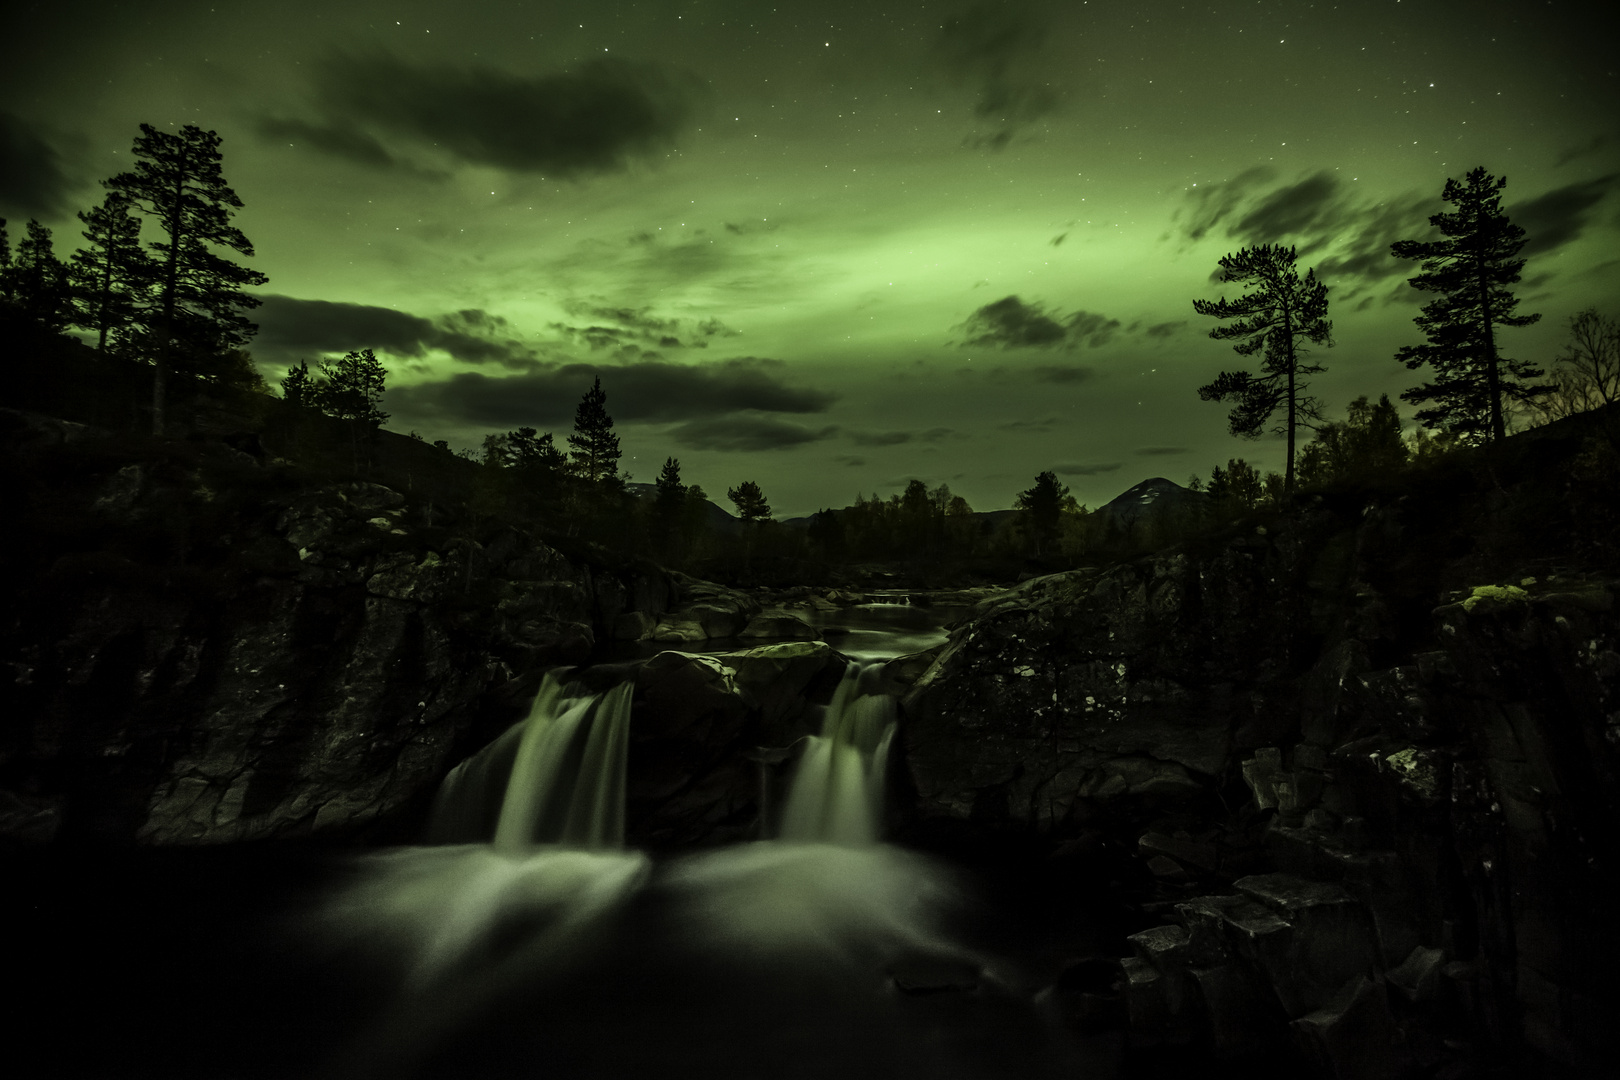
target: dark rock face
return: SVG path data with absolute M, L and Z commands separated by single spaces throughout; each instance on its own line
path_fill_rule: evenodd
M 178 445 L 167 458 L 128 466 L 83 428 L 9 413 L 10 465 L 35 485 L 21 515 L 42 540 L 22 553 L 10 587 L 6 656 L 16 676 L 6 689 L 7 729 L 0 755 L 0 833 L 18 840 L 70 839 L 165 844 L 213 843 L 304 835 L 345 836 L 425 802 L 447 768 L 474 747 L 464 744 L 481 708 L 509 681 L 553 664 L 579 660 L 633 606 L 654 620 L 673 596 L 672 583 L 653 566 L 614 570 L 566 559 L 544 543 L 511 528 L 454 533 L 433 523 L 433 507 L 377 484 L 350 482 L 308 487 L 278 467 L 218 444 Z M 68 443 L 77 454 L 59 486 L 43 492 L 38 479 Z
M 1367 560 L 1400 531 L 1381 513 L 1342 526 L 1324 512 L 1208 550 L 1040 578 L 980 607 L 905 698 L 904 752 L 919 798 L 915 828 L 936 836 L 1047 833 L 1056 840 L 1101 826 L 1132 837 L 1165 924 L 1136 935 L 1120 978 L 1136 1040 L 1193 1041 L 1232 1057 L 1290 1042 L 1325 1075 L 1369 1077 L 1439 1069 L 1462 1056 L 1582 1070 L 1600 1060 L 1620 998 L 1608 976 L 1620 954 L 1608 902 L 1620 880 L 1611 832 L 1620 815 L 1620 583 L 1601 579 L 1526 580 L 1465 590 L 1428 609 L 1368 584 L 1378 569 Z M 1247 821 L 1263 847 L 1238 851 L 1229 840 L 1233 819 Z

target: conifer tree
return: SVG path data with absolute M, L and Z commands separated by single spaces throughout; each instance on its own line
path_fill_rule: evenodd
M 506 464 L 529 475 L 531 479 L 548 478 L 563 470 L 566 464 L 564 455 L 555 447 L 553 433 L 547 432 L 542 434 L 532 427 L 523 427 L 509 432 L 505 436 L 508 457 Z
M 77 302 L 75 325 L 97 333 L 99 352 L 107 352 L 110 337 L 117 352 L 129 334 L 131 322 L 153 278 L 154 266 L 139 244 L 141 221 L 131 213 L 128 201 L 116 193 L 109 193 L 100 207 L 76 215 L 88 227 L 82 234 L 90 245 L 73 253 L 71 270 Z
M 598 375 L 591 390 L 586 393 L 577 407 L 574 433 L 568 436 L 570 465 L 575 475 L 592 484 L 617 481 L 617 464 L 621 456 L 619 439 L 613 432 L 613 420 L 605 409 L 606 397 Z
M 1456 213 L 1438 213 L 1428 219 L 1447 239 L 1428 242 L 1406 240 L 1395 242 L 1390 249 L 1397 258 L 1423 260 L 1420 274 L 1408 280 L 1415 289 L 1441 294 L 1413 320 L 1429 339 L 1428 344 L 1402 347 L 1395 356 L 1413 370 L 1429 365 L 1435 379 L 1401 394 L 1403 399 L 1422 406 L 1415 416 L 1426 425 L 1443 428 L 1471 441 L 1493 441 L 1505 438 L 1504 396 L 1526 404 L 1553 390 L 1552 385 L 1531 383 L 1545 372 L 1527 362 L 1499 356 L 1498 329 L 1536 323 L 1540 314 L 1513 315 L 1518 302 L 1507 286 L 1519 281 L 1525 260 L 1515 257 L 1526 241 L 1525 230 L 1511 223 L 1500 206 L 1506 178 L 1494 178 L 1479 166 L 1461 180 L 1447 179 L 1441 199 L 1456 206 Z
M 1397 410 L 1385 394 L 1374 404 L 1364 395 L 1349 404 L 1346 421 L 1323 424 L 1317 431 L 1315 439 L 1302 451 L 1299 468 L 1301 481 L 1308 484 L 1327 483 L 1344 477 L 1386 474 L 1407 464 L 1408 452 L 1402 437 L 1401 423 Z
M 727 493 L 728 499 L 734 503 L 739 517 L 746 526 L 771 518 L 772 511 L 762 491 L 755 481 L 745 481 L 737 487 L 729 489 Z
M 669 554 L 674 554 L 675 540 L 680 536 L 687 491 L 681 480 L 679 460 L 668 456 L 655 483 L 655 496 L 652 511 L 652 531 L 655 548 Z
M 356 352 L 352 351 L 336 361 L 323 360 L 320 364 L 321 377 L 313 383 L 306 399 L 327 415 L 354 423 L 357 427 L 375 429 L 391 415 L 377 408 L 386 389 L 386 369 L 370 348 Z
M 244 205 L 222 176 L 218 134 L 188 124 L 176 135 L 141 124 L 142 135 L 134 141 L 135 169 L 102 182 L 137 211 L 155 218 L 168 239 L 149 244 L 156 255 L 156 284 L 138 316 L 154 368 L 153 431 L 162 434 L 166 414 L 169 371 L 181 365 L 206 378 L 213 373 L 214 362 L 227 349 L 246 344 L 257 328 L 240 313 L 261 303 L 241 288 L 268 283 L 267 277 L 214 253 L 213 245 L 251 257 L 255 249 L 242 232 L 229 223 L 233 210 Z
M 72 291 L 67 266 L 54 254 L 51 229 L 32 219 L 28 223 L 25 238 L 18 243 L 14 259 L 6 269 L 6 296 L 27 317 L 50 332 L 60 332 L 72 322 Z
M 283 399 L 294 406 L 299 407 L 313 404 L 311 393 L 312 382 L 307 361 L 300 361 L 299 365 L 289 368 L 287 374 L 281 381 Z
M 1038 474 L 1033 487 L 1019 493 L 1015 504 L 1027 519 L 1031 536 L 1034 541 L 1034 556 L 1039 557 L 1044 549 L 1055 545 L 1058 538 L 1065 501 L 1070 495 L 1069 488 L 1058 481 L 1055 472 L 1048 470 Z
M 1320 403 L 1306 393 L 1305 376 L 1322 372 L 1323 366 L 1305 362 L 1302 341 L 1331 346 L 1331 323 L 1326 317 L 1328 306 L 1326 286 L 1316 280 L 1312 269 L 1302 282 L 1295 267 L 1296 249 L 1264 244 L 1221 258 L 1222 281 L 1254 284 L 1254 290 L 1233 301 L 1193 301 L 1195 312 L 1237 322 L 1210 330 L 1210 337 L 1220 340 L 1241 339 L 1232 348 L 1245 357 L 1264 349 L 1259 376 L 1246 371 L 1220 372 L 1215 381 L 1198 389 L 1203 401 L 1236 399 L 1228 419 L 1232 435 L 1257 439 L 1275 412 L 1281 408 L 1285 415 L 1272 430 L 1287 437 L 1285 490 L 1292 491 L 1294 482 L 1296 433 L 1299 426 L 1320 419 Z
M 1225 470 L 1220 466 L 1214 467 L 1207 489 L 1210 498 L 1244 511 L 1252 510 L 1257 506 L 1264 491 L 1263 481 L 1259 472 L 1243 458 L 1230 459 Z
M 0 301 L 8 305 L 14 303 L 12 288 L 11 274 L 13 263 L 9 237 L 6 227 L 6 219 L 0 217 Z

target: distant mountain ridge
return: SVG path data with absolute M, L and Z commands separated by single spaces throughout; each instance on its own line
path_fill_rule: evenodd
M 1196 512 L 1206 505 L 1209 497 L 1206 493 L 1194 491 L 1163 477 L 1154 477 L 1136 484 L 1098 509 L 1095 513 L 1101 516 L 1106 533 L 1127 533 L 1141 521 L 1181 510 Z
M 1209 499 L 1205 493 L 1193 491 L 1164 477 L 1154 477 L 1134 485 L 1095 511 L 1102 517 L 1106 531 L 1127 533 L 1140 521 L 1170 511 L 1182 509 L 1195 510 L 1205 505 Z M 741 520 L 707 497 L 704 501 L 707 525 L 719 532 L 732 535 L 741 528 Z M 1019 512 L 1016 508 L 975 512 L 974 517 L 992 529 Z M 656 493 L 656 484 L 633 482 L 625 487 L 639 498 L 652 499 Z M 780 526 L 798 529 L 807 528 L 813 515 L 779 519 Z

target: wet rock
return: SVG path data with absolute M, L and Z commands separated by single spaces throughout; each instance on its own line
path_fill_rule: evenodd
M 806 689 L 832 667 L 840 675 L 844 665 L 841 657 L 823 641 L 806 641 L 768 645 L 724 657 L 724 662 L 745 699 L 761 713 L 761 740 L 765 746 L 782 746 L 810 731 L 806 716 Z
M 706 641 L 709 636 L 702 623 L 696 619 L 679 616 L 667 616 L 659 621 L 648 636 L 650 640 L 668 643 L 696 643 Z
M 1321 1075 L 1339 1080 L 1387 1080 L 1397 1074 L 1397 1063 L 1394 1055 L 1395 1027 L 1383 986 L 1373 979 L 1358 976 L 1350 980 L 1322 1007 L 1292 1022 L 1291 1026 L 1300 1044 Z
M 735 636 L 746 638 L 772 638 L 802 640 L 817 640 L 821 635 L 815 628 L 798 616 L 781 609 L 767 609 L 753 616 Z
M 613 625 L 613 639 L 620 641 L 640 641 L 650 638 L 658 624 L 654 616 L 644 611 L 633 611 L 618 616 Z

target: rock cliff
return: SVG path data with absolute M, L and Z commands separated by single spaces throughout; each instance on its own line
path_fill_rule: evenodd
M 15 839 L 190 844 L 310 835 L 351 836 L 426 801 L 443 773 L 500 719 L 480 715 L 539 669 L 584 658 L 595 640 L 612 637 L 627 612 L 655 622 L 677 594 L 664 571 L 585 550 L 572 558 L 517 528 L 456 518 L 445 506 L 376 484 L 322 479 L 215 441 L 142 443 L 60 421 L 7 411 L 3 416 L 7 485 L 18 524 L 7 590 L 5 736 L 0 752 L 0 833 Z
M 1328 1076 L 1391 1076 L 1501 1057 L 1517 1067 L 1591 1069 L 1609 1042 L 1617 995 L 1607 975 L 1620 952 L 1606 900 L 1620 883 L 1611 832 L 1620 814 L 1620 580 L 1557 570 L 1450 588 L 1480 570 L 1446 534 L 1428 534 L 1415 507 L 1323 504 L 1202 546 L 1126 564 L 1041 577 L 979 607 L 905 698 L 904 753 L 917 796 L 912 835 L 983 843 L 1041 834 L 1056 842 L 1090 835 L 1128 846 L 1143 881 L 1145 921 L 1117 982 L 1139 1043 L 1193 1044 L 1232 1057 L 1290 1041 Z

